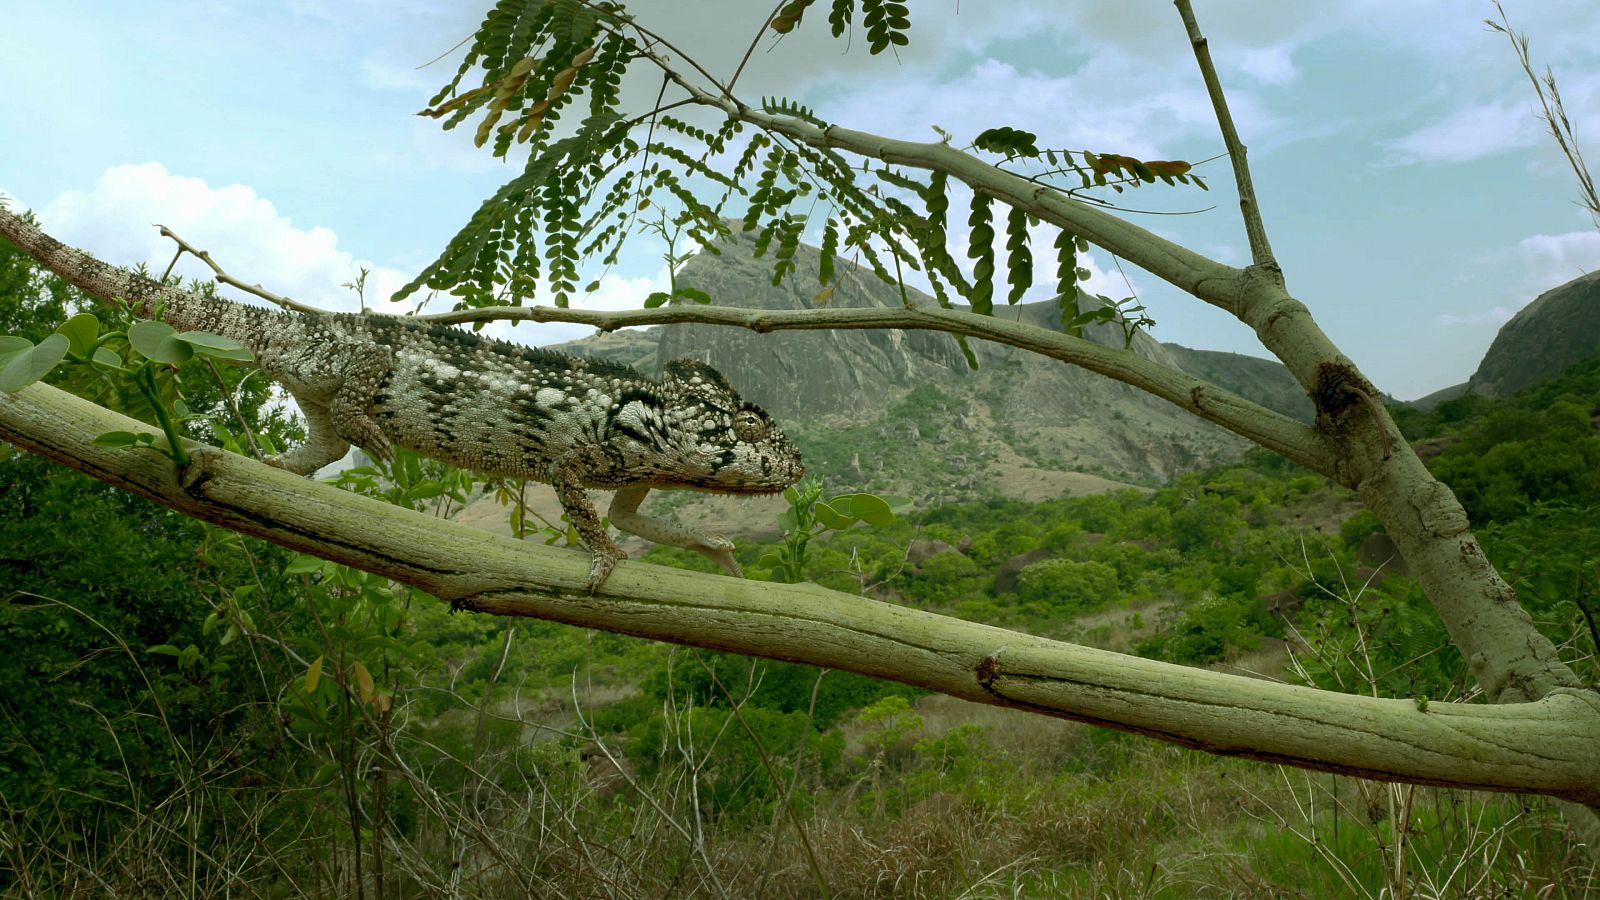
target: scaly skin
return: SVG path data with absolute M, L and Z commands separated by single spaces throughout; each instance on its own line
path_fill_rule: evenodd
M 667 363 L 659 383 L 631 368 L 488 339 L 456 328 L 387 315 L 303 314 L 266 309 L 174 288 L 106 263 L 50 237 L 20 217 L 0 207 L 0 232 L 45 267 L 92 296 L 108 301 L 125 300 L 141 318 L 156 314 L 179 330 L 211 332 L 235 339 L 253 351 L 257 366 L 295 397 L 308 423 L 308 441 L 268 462 L 303 475 L 339 459 L 355 444 L 377 459 L 390 459 L 395 445 L 477 473 L 549 482 L 593 559 L 587 587 L 596 591 L 624 555 L 605 531 L 585 488 L 618 489 L 610 517 L 622 530 L 705 554 L 733 575 L 740 575 L 727 538 L 643 516 L 637 507 L 651 487 L 735 494 L 775 494 L 804 474 L 799 453 L 763 409 L 745 402 L 715 368 L 687 359 Z

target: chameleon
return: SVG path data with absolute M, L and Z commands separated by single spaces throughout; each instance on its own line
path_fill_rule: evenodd
M 734 577 L 743 577 L 730 540 L 720 535 L 643 515 L 638 508 L 651 488 L 694 490 L 739 495 L 778 493 L 805 474 L 800 453 L 765 410 L 744 400 L 721 372 L 691 358 L 667 362 L 659 381 L 627 366 L 489 339 L 449 325 L 384 314 L 306 313 L 265 308 L 173 287 L 105 262 L 50 237 L 29 221 L 0 207 L 0 233 L 63 280 L 106 302 L 124 301 L 141 318 L 159 317 L 179 330 L 212 332 L 239 342 L 254 354 L 254 364 L 295 398 L 307 425 L 306 441 L 264 462 L 304 476 L 342 458 L 353 444 L 379 460 L 391 460 L 396 446 L 477 473 L 549 483 L 592 560 L 586 587 L 593 594 L 626 555 L 608 535 L 586 488 L 616 490 L 608 517 L 620 530 L 701 553 Z

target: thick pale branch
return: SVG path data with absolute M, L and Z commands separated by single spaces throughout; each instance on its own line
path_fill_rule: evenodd
M 196 463 L 180 474 L 157 453 L 93 446 L 93 436 L 111 430 L 150 431 L 143 425 L 45 385 L 34 385 L 14 395 L 0 394 L 0 438 L 194 517 L 395 579 L 466 608 L 494 614 L 529 616 L 667 641 L 837 668 L 912 684 L 971 700 L 1091 722 L 1216 752 L 1380 779 L 1546 794 L 1586 802 L 1600 801 L 1595 762 L 1600 740 L 1600 695 L 1562 689 L 1536 702 L 1490 706 L 1387 700 L 1325 692 L 1160 663 L 1014 633 L 810 586 L 764 584 L 632 563 L 621 564 L 598 597 L 584 591 L 589 561 L 584 555 L 493 536 L 323 485 L 220 451 L 195 452 Z
M 1398 430 L 1382 407 L 1361 400 L 1378 392 L 1320 329 L 1303 304 L 1286 293 L 1277 266 L 1259 265 L 1238 269 L 1222 265 L 1122 220 L 944 144 L 902 141 L 759 110 L 710 94 L 673 70 L 670 60 L 651 57 L 696 102 L 790 139 L 908 166 L 945 172 L 972 187 L 1102 246 L 1201 299 L 1229 312 L 1253 329 L 1266 347 L 1285 365 L 1318 406 L 1318 435 L 1335 461 L 1335 481 L 1359 489 L 1417 575 L 1475 675 L 1492 698 L 1528 699 L 1578 684 L 1575 675 L 1560 660 L 1552 643 L 1534 628 L 1509 587 L 1485 561 L 1455 497 L 1429 473 L 1409 447 L 1395 440 Z
M 1127 351 L 1106 347 L 1086 340 L 1005 319 L 931 307 L 896 307 L 771 310 L 695 305 L 676 305 L 654 309 L 607 311 L 533 307 L 471 309 L 418 317 L 428 321 L 451 323 L 501 320 L 577 323 L 608 330 L 632 326 L 693 323 L 741 327 L 762 333 L 785 330 L 856 329 L 934 330 L 960 334 L 1006 344 L 1088 369 L 1158 396 L 1319 473 L 1334 477 L 1332 457 L 1311 427 L 1214 386 L 1208 382 Z

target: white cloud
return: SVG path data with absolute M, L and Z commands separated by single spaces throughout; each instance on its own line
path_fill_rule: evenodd
M 1212 132 L 1216 126 L 1199 80 L 1178 83 L 1155 74 L 1135 75 L 1120 66 L 1087 66 L 1072 74 L 1056 75 L 1021 69 L 1004 60 L 982 59 L 963 72 L 942 78 L 909 79 L 872 83 L 857 90 L 856 83 L 835 83 L 837 101 L 819 104 L 819 114 L 846 127 L 863 127 L 878 134 L 915 140 L 937 140 L 929 126 L 934 123 L 954 134 L 962 144 L 989 127 L 1008 125 L 1037 129 L 1040 146 L 1115 152 L 1147 159 L 1162 158 L 1169 142 Z M 1244 92 L 1232 98 L 1234 115 L 1253 134 L 1266 130 L 1267 115 Z
M 373 89 L 386 91 L 395 90 L 429 95 L 439 87 L 441 79 L 437 73 L 428 73 L 413 67 L 397 65 L 369 57 L 361 62 L 361 72 L 364 83 Z
M 1450 326 L 1502 325 L 1540 294 L 1600 267 L 1600 232 L 1593 228 L 1559 234 L 1539 234 L 1521 240 L 1510 250 L 1495 255 L 1506 268 L 1521 270 L 1512 304 L 1498 304 L 1470 312 L 1440 314 L 1434 318 L 1438 324 Z
M 1444 162 L 1449 163 L 1467 162 L 1532 145 L 1539 133 L 1525 104 L 1502 101 L 1476 104 L 1452 111 L 1393 142 L 1389 148 L 1397 154 L 1390 162 L 1395 164 Z
M 1578 277 L 1600 267 L 1600 232 L 1592 227 L 1577 231 L 1554 235 L 1540 234 L 1520 240 L 1517 249 L 1526 273 L 1525 283 L 1528 287 L 1527 299 L 1531 300 L 1538 293 Z
M 110 263 L 127 266 L 145 262 L 154 272 L 164 271 L 177 247 L 159 234 L 156 225 L 166 225 L 195 247 L 205 250 L 232 276 L 316 307 L 345 311 L 357 309 L 356 294 L 340 285 L 354 280 L 363 264 L 372 269 L 367 294 L 368 306 L 383 308 L 392 292 L 409 279 L 406 273 L 372 264 L 339 247 L 338 236 L 327 227 L 298 228 L 252 188 L 238 183 L 213 188 L 200 179 L 175 175 L 158 162 L 117 165 L 106 170 L 89 191 L 66 191 L 39 211 L 43 226 L 58 238 L 81 247 Z M 186 255 L 176 270 L 184 276 L 208 279 L 213 275 L 203 263 Z
M 1243 50 L 1236 54 L 1233 62 L 1242 72 L 1260 82 L 1272 85 L 1284 85 L 1294 81 L 1298 74 L 1291 55 L 1291 48 L 1284 45 Z
M 1507 321 L 1515 314 L 1516 310 L 1503 306 L 1496 306 L 1468 313 L 1446 313 L 1435 316 L 1436 323 L 1447 326 L 1466 326 L 1497 325 L 1502 324 Z
M 412 310 L 415 297 L 400 305 L 388 301 L 410 278 L 412 273 L 373 264 L 340 247 L 338 236 L 327 227 L 299 228 L 251 187 L 239 184 L 211 187 L 201 179 L 171 174 L 162 164 L 153 163 L 117 165 L 105 172 L 90 190 L 65 192 L 38 211 L 43 227 L 54 236 L 116 265 L 131 266 L 144 262 L 154 272 L 164 271 L 177 247 L 153 226 L 164 224 L 195 247 L 205 250 L 234 277 L 319 308 L 341 311 L 358 310 L 357 294 L 342 286 L 355 280 L 363 266 L 370 268 L 365 294 L 368 309 L 399 314 Z M 588 309 L 636 309 L 650 292 L 667 289 L 669 282 L 664 265 L 654 275 L 630 277 L 612 272 L 602 273 L 595 292 L 574 298 L 574 305 Z M 563 341 L 593 333 L 586 325 L 495 323 L 483 329 L 488 335 L 521 343 L 542 344 Z M 213 273 L 203 263 L 186 255 L 176 270 L 184 276 L 209 280 Z M 223 286 L 223 294 L 263 306 L 264 301 Z M 448 299 L 437 298 L 429 309 L 444 309 Z M 541 290 L 533 302 L 549 303 Z

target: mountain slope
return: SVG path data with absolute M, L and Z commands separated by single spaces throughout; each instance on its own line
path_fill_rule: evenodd
M 1236 458 L 1247 442 L 1141 391 L 1067 364 L 1002 345 L 971 340 L 981 366 L 971 370 L 952 336 L 938 332 L 881 330 L 755 332 L 709 325 L 683 325 L 604 335 L 559 346 L 567 352 L 596 355 L 657 371 L 662 360 L 693 356 L 722 369 L 747 398 L 769 409 L 799 441 L 812 471 L 844 486 L 948 500 L 1005 493 L 1035 499 L 1089 486 L 1068 484 L 1062 475 L 1078 471 L 1136 483 L 1161 482 L 1180 472 Z M 755 258 L 751 238 L 739 232 L 720 246 L 721 254 L 701 253 L 681 267 L 677 283 L 706 291 L 718 305 L 768 309 L 811 308 L 819 291 L 820 251 L 802 244 L 796 256 L 796 272 L 774 287 L 771 257 Z M 1310 419 L 1310 404 L 1281 365 L 1266 360 L 1165 345 L 1141 333 L 1134 338 L 1132 352 L 1194 374 L 1297 418 Z M 901 304 L 900 290 L 877 279 L 869 270 L 839 260 L 832 305 L 844 308 Z M 1051 301 L 997 309 L 996 316 L 1059 329 L 1059 307 Z M 1086 329 L 1086 339 L 1120 348 L 1124 333 L 1114 324 Z M 932 305 L 934 299 L 908 288 L 909 303 Z
M 1511 318 L 1500 330 L 1468 384 L 1468 390 L 1492 398 L 1505 397 L 1534 382 L 1561 373 L 1574 363 L 1600 353 L 1600 272 L 1593 272 L 1545 292 Z

